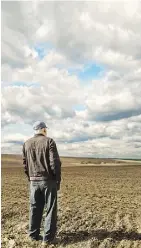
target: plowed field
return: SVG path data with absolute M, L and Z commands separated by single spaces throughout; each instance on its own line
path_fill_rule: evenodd
M 120 248 L 141 248 L 141 165 L 132 165 L 131 162 L 129 166 L 92 166 L 62 167 L 62 183 L 60 192 L 58 194 L 58 242 L 56 247 L 72 247 L 77 248 L 81 247 L 88 248 L 111 248 L 115 247 Z M 40 241 L 32 243 L 27 237 L 28 223 L 28 218 L 29 198 L 28 194 L 29 184 L 25 176 L 22 168 L 18 167 L 12 167 L 15 165 L 8 167 L 2 167 L 2 247 L 5 248 L 15 247 L 20 248 L 40 247 L 41 243 Z

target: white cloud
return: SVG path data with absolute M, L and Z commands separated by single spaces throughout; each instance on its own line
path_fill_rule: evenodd
M 4 151 L 20 151 L 17 142 L 23 140 L 22 130 L 16 131 L 19 123 L 22 125 L 31 124 L 38 119 L 43 119 L 51 126 L 50 135 L 56 139 L 59 144 L 61 153 L 72 155 L 91 155 L 95 154 L 100 155 L 125 156 L 138 156 L 140 149 L 139 141 L 140 143 L 141 85 L 141 34 L 140 30 L 141 22 L 141 4 L 138 0 L 133 3 L 104 3 L 88 1 L 82 2 L 48 2 L 37 1 L 33 2 L 2 2 L 2 126 L 5 133 L 5 138 L 3 141 L 3 147 Z M 74 73 L 83 70 L 83 73 L 87 73 L 86 64 L 96 64 L 101 66 L 104 72 L 87 84 L 87 80 L 82 83 L 79 74 Z M 8 128 L 12 123 L 16 126 L 12 130 L 11 137 L 8 133 Z M 39 52 L 41 44 L 44 54 L 41 61 Z M 15 82 L 24 83 L 28 86 L 15 86 Z M 82 105 L 84 110 L 76 110 L 77 105 Z M 19 133 L 16 139 L 13 139 L 14 133 Z M 29 85 L 35 83 L 39 84 L 37 87 Z M 27 138 L 30 135 L 28 131 L 24 136 Z M 51 48 L 45 48 L 51 44 Z
M 53 137 L 57 143 L 60 154 L 64 155 L 83 156 L 97 156 L 104 157 L 102 156 L 123 157 L 140 157 L 141 148 L 140 144 L 141 138 L 140 134 L 141 126 L 140 120 L 141 116 L 138 116 L 137 121 L 135 117 L 127 118 L 122 120 L 102 123 L 93 122 L 89 122 L 79 121 L 74 118 L 67 119 L 61 120 L 59 122 L 48 120 L 47 124 L 49 127 L 48 136 Z M 8 126 L 4 128 L 4 134 L 6 134 L 2 136 L 2 148 L 4 152 L 7 149 L 16 149 L 18 142 L 22 149 L 22 143 L 33 135 L 33 131 L 31 127 L 29 132 L 28 126 L 24 128 L 24 124 L 22 124 L 21 127 L 26 130 L 22 135 L 19 131 L 21 126 L 17 125 L 18 129 L 14 130 L 14 125 L 9 135 L 7 132 Z

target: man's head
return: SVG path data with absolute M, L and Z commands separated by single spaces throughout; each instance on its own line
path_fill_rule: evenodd
M 40 134 L 47 135 L 47 127 L 45 123 L 41 121 L 36 121 L 38 122 L 35 122 L 33 126 L 34 132 L 36 134 Z

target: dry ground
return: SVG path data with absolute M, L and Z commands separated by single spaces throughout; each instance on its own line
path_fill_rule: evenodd
M 62 168 L 62 184 L 61 189 L 58 195 L 58 243 L 56 247 L 77 248 L 77 247 L 88 248 L 110 248 L 114 247 L 121 248 L 141 248 L 141 173 L 141 165 L 128 165 L 125 166 L 104 166 L 70 167 L 72 166 Z M 2 163 L 2 244 L 2 248 L 8 248 L 13 247 L 22 248 L 41 247 L 41 242 L 32 242 L 27 238 L 28 220 L 28 209 L 29 205 L 28 200 L 28 194 L 29 184 L 25 176 L 22 168 L 18 167 L 20 160 L 16 164 L 13 160 L 11 163 L 9 157 L 9 161 Z

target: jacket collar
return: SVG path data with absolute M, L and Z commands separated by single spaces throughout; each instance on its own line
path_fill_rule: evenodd
M 43 134 L 34 134 L 34 137 L 41 136 L 46 136 Z

